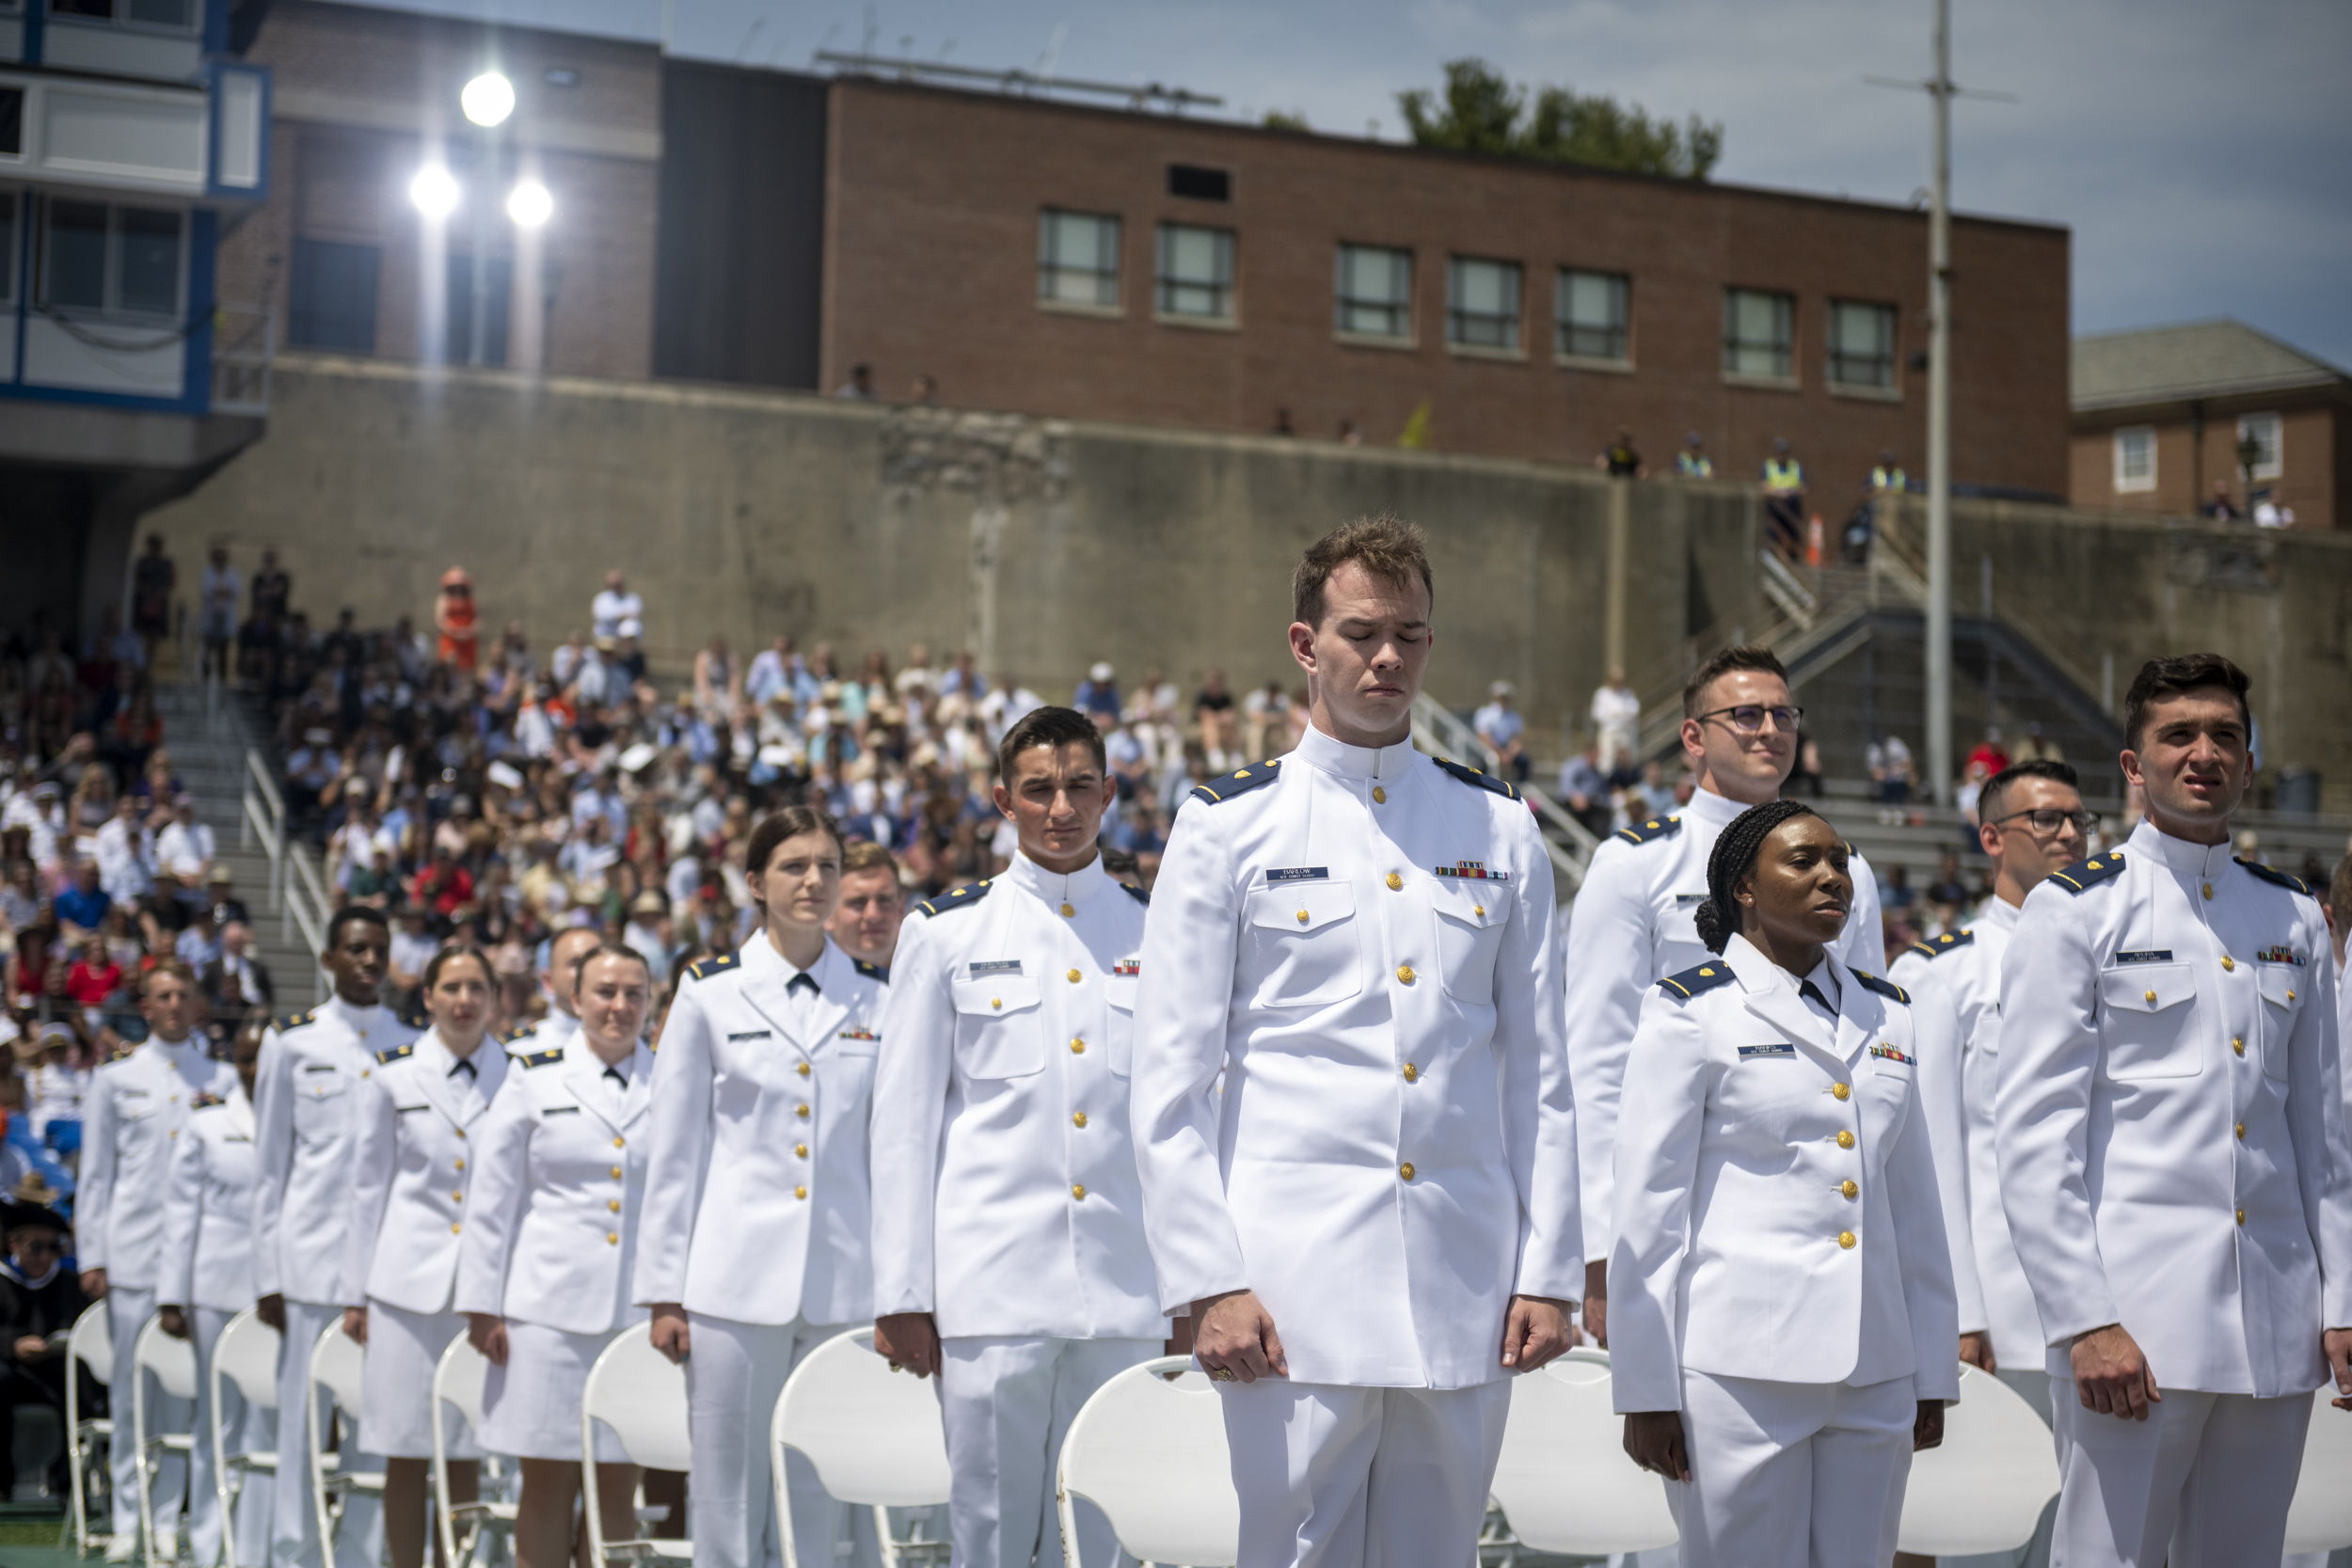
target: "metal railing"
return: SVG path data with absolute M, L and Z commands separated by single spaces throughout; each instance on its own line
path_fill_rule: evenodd
M 1554 865 L 1563 897 L 1574 895 L 1599 841 L 1584 825 L 1559 806 L 1535 785 L 1519 785 L 1520 792 L 1536 815 L 1540 835 Z M 1501 774 L 1502 760 L 1470 726 L 1424 693 L 1415 699 L 1413 718 L 1415 739 L 1435 755 L 1472 758 L 1476 764 Z
M 213 412 L 259 417 L 268 414 L 275 347 L 275 313 L 267 305 L 222 304 L 215 307 L 210 406 Z
M 249 848 L 258 837 L 269 864 L 268 908 L 281 917 L 281 940 L 292 942 L 298 936 L 314 958 L 326 944 L 326 923 L 332 911 L 314 853 L 291 834 L 282 796 L 260 750 L 248 746 L 246 750 L 241 807 L 240 848 Z

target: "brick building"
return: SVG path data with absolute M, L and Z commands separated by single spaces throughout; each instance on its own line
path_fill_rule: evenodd
M 2234 321 L 2221 320 L 2077 339 L 2073 348 L 2072 500 L 2078 505 L 2184 514 L 2209 506 L 2217 489 L 2241 515 L 2265 500 L 2291 511 L 2298 528 L 2352 529 L 2352 375 Z M 2255 460 L 2250 477 L 2240 464 L 2240 445 L 2250 440 Z
M 1438 450 L 1585 464 L 1625 427 L 1656 472 L 1696 430 L 1724 477 L 1751 478 L 1778 436 L 1808 466 L 1817 510 L 1842 516 L 1881 450 L 1924 469 L 1926 216 L 1889 205 L 1443 153 L 1385 143 L 854 76 L 818 77 L 662 59 L 652 47 L 303 0 L 278 0 L 252 52 L 278 73 L 278 196 L 231 245 L 223 265 L 278 277 L 289 341 L 400 358 L 468 358 L 558 372 L 676 376 L 831 390 L 866 363 L 887 398 L 931 375 L 946 404 L 1175 426 L 1391 442 L 1418 423 Z M 2069 240 L 2063 228 L 1964 217 L 1955 222 L 1954 474 L 1963 485 L 2054 498 L 2064 491 Z M 426 166 L 495 194 L 530 170 L 555 195 L 555 220 L 529 234 L 476 204 L 432 231 L 406 195 Z M 458 86 L 494 61 L 516 83 L 517 111 L 494 135 L 457 118 Z M 465 316 L 479 248 L 499 300 L 480 335 Z

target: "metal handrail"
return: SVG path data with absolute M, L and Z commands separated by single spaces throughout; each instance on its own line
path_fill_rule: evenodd
M 269 863 L 268 893 L 270 910 L 280 911 L 284 908 L 285 810 L 281 796 L 259 750 L 248 747 L 245 752 L 246 770 L 241 800 L 240 848 L 247 848 L 258 835 Z
M 1579 887 L 1599 840 L 1582 824 L 1533 784 L 1518 786 L 1537 817 L 1540 836 L 1562 881 L 1561 892 L 1571 896 Z M 1424 692 L 1414 700 L 1413 716 L 1416 738 L 1436 754 L 1454 753 L 1476 758 L 1500 774 L 1502 760 L 1476 731 Z
M 290 874 L 287 883 L 286 911 L 290 931 L 298 931 L 313 958 L 323 952 L 326 944 L 326 928 L 332 909 L 315 854 L 307 844 L 291 843 L 287 858 Z M 325 996 L 326 977 L 324 971 L 316 971 L 321 999 Z

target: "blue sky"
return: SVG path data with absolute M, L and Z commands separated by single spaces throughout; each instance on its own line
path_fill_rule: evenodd
M 1864 74 L 1923 77 L 1930 68 L 1930 0 L 999 0 L 984 7 L 933 0 L 669 0 L 672 47 L 680 55 L 804 70 L 818 47 L 904 53 L 984 68 L 1053 66 L 1073 78 L 1184 86 L 1226 99 L 1221 114 L 1254 119 L 1271 107 L 1304 113 L 1317 129 L 1402 137 L 1395 91 L 1437 83 L 1442 60 L 1475 55 L 1502 65 L 1514 78 L 1609 93 L 1679 119 L 1694 111 L 1725 126 L 1719 179 L 1901 202 L 1927 182 L 1930 119 L 1923 96 L 1863 85 Z M 1955 108 L 1954 203 L 1963 210 L 2058 222 L 2073 230 L 2074 328 L 2079 333 L 2233 315 L 2341 366 L 2352 367 L 2352 118 L 2344 106 L 2344 70 L 2352 61 L 2352 6 L 2337 0 L 1954 0 L 1954 77 L 1963 85 L 2018 94 L 2019 103 L 1961 102 Z M 393 0 L 440 14 L 651 39 L 661 35 L 664 0 Z

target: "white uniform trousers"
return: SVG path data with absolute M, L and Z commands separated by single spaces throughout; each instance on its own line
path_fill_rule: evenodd
M 188 1536 L 193 1562 L 209 1565 L 221 1560 L 222 1525 L 212 1439 L 210 1370 L 215 1345 L 233 1313 L 200 1307 L 189 1309 L 199 1369 L 188 1506 Z M 258 1568 L 268 1560 L 272 1504 L 272 1478 L 268 1473 L 244 1472 L 235 1499 L 234 1562 L 247 1568 Z M 223 1445 L 230 1455 L 275 1449 L 275 1412 L 246 1402 L 232 1383 L 224 1383 Z
M 310 1398 L 309 1370 L 310 1355 L 321 1334 L 342 1319 L 343 1307 L 287 1300 L 278 1376 L 279 1406 L 278 1420 L 278 1478 L 272 1495 L 273 1524 L 270 1560 L 275 1568 L 322 1568 L 319 1534 L 310 1479 L 310 1436 L 312 1424 L 324 1422 L 325 1395 L 314 1407 Z M 336 1532 L 336 1568 L 375 1568 L 384 1551 L 380 1499 L 373 1494 L 347 1494 Z M 356 1413 L 345 1412 L 340 1421 L 342 1468 L 358 1473 L 382 1473 L 385 1462 L 379 1454 L 362 1449 Z
M 1022 1337 L 945 1338 L 938 1386 L 951 1474 L 949 1518 L 958 1568 L 1028 1568 L 1033 1560 L 1050 1568 L 1064 1560 L 1056 1499 L 1058 1453 L 1069 1426 L 1087 1399 L 1117 1373 L 1160 1354 L 1164 1341 L 1139 1338 L 1080 1339 Z M 1118 1553 L 1116 1538 L 1099 1511 L 1080 1504 L 1080 1561 L 1090 1565 L 1111 1563 Z
M 105 1297 L 117 1369 L 108 1404 L 118 1431 L 110 1449 L 113 1531 L 116 1542 L 136 1541 L 139 1528 L 137 1449 L 133 1437 L 132 1360 L 137 1334 L 155 1310 L 154 1290 L 111 1286 Z M 150 1497 L 159 1542 L 175 1538 L 186 1488 L 187 1464 L 183 1455 L 162 1452 L 150 1483 Z M 149 1437 L 192 1431 L 193 1402 L 164 1397 L 151 1383 L 146 1408 Z
M 783 1561 L 770 1464 L 770 1435 L 774 1408 L 790 1373 L 808 1353 L 850 1325 L 814 1325 L 799 1319 L 783 1325 L 753 1324 L 689 1312 L 691 1351 L 685 1364 L 691 1453 L 688 1504 L 697 1568 L 761 1568 Z M 791 1454 L 787 1475 L 797 1561 L 804 1568 L 834 1568 L 850 1558 L 858 1534 L 851 1508 L 829 1497 L 805 1457 Z
M 1239 1568 L 1472 1568 L 1510 1404 L 1510 1380 L 1449 1390 L 1306 1384 L 1269 1378 L 1219 1386 L 1240 1517 Z
M 2058 1501 L 2054 1497 L 2042 1511 L 2034 1534 L 2026 1545 L 2005 1552 L 1938 1559 L 1940 1568 L 2049 1568 Z M 2046 1424 L 2053 1420 L 2052 1384 L 2048 1375 L 2037 1366 L 2026 1369 L 2003 1369 L 1995 1375 L 2026 1401 Z
M 1682 1423 L 1692 1480 L 1661 1481 L 1679 1529 L 1682 1568 L 1883 1568 L 1895 1552 L 1918 1405 L 1909 1375 L 1866 1386 L 1801 1384 L 1713 1375 L 1684 1369 Z
M 2051 1379 L 2061 1486 L 2052 1560 L 2058 1568 L 2215 1568 L 2281 1560 L 2286 1516 L 2297 1481 L 2312 1402 L 2308 1394 L 2277 1399 L 2166 1389 L 2143 1423 L 2084 1409 L 2070 1377 Z

